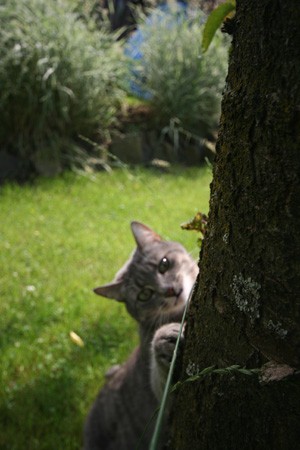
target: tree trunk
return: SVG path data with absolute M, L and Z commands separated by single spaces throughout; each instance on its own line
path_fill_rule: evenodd
M 300 448 L 300 377 L 297 372 L 300 366 L 300 267 L 299 259 L 300 239 L 300 138 L 299 134 L 300 124 L 300 0 L 237 0 L 236 17 L 229 28 L 234 32 L 227 81 L 223 99 L 220 129 L 210 203 L 209 223 L 200 258 L 201 273 L 189 313 L 185 351 L 183 357 L 181 379 L 187 378 L 187 373 L 194 374 L 209 366 L 222 368 L 234 365 L 250 368 L 262 368 L 262 376 L 246 374 L 236 371 L 226 374 L 215 373 L 181 386 L 175 398 L 172 421 L 172 450 L 294 449 Z

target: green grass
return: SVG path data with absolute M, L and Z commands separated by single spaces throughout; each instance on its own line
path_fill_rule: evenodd
M 129 226 L 131 220 L 139 220 L 149 225 L 165 238 L 180 241 L 197 259 L 198 253 L 195 234 L 180 230 L 180 224 L 191 218 L 198 209 L 207 213 L 209 192 L 210 172 L 206 169 L 174 169 L 173 173 L 163 175 L 137 168 L 135 171 L 117 170 L 110 174 L 102 172 L 91 178 L 68 173 L 54 180 L 41 179 L 27 186 L 7 185 L 0 190 L 0 365 L 0 449 L 5 450 L 75 450 L 81 448 L 82 425 L 89 406 L 103 382 L 104 373 L 114 363 L 123 361 L 137 343 L 136 325 L 121 304 L 95 296 L 91 288 L 109 281 L 127 258 L 134 246 Z M 77 346 L 69 337 L 71 329 L 84 340 L 84 347 Z

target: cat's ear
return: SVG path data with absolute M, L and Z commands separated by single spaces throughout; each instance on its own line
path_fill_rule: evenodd
M 98 287 L 93 290 L 96 294 L 101 296 L 119 301 L 122 301 L 121 294 L 121 290 L 122 282 L 113 282 L 108 284 L 101 286 Z
M 131 221 L 131 226 L 132 232 L 138 247 L 141 249 L 146 245 L 154 241 L 161 241 L 162 239 L 158 234 L 145 225 L 139 222 L 133 221 L 132 223 Z

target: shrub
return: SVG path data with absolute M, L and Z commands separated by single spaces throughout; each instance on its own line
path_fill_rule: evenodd
M 124 94 L 119 85 L 124 76 L 124 65 L 122 61 L 122 51 L 112 37 L 103 31 L 94 31 L 58 0 L 49 2 L 37 0 L 11 0 L 0 7 L 0 112 L 1 116 L 0 129 L 0 139 L 1 147 L 12 153 L 31 159 L 43 159 L 45 154 L 52 155 L 67 164 L 71 146 L 70 141 L 78 135 L 91 136 L 97 132 L 103 132 L 113 123 L 118 103 Z
M 207 53 L 203 54 L 201 48 L 204 14 L 199 12 L 194 18 L 188 18 L 186 11 L 161 11 L 157 10 L 142 22 L 137 33 L 128 44 L 132 47 L 136 44 L 141 54 L 141 59 L 136 60 L 134 69 L 142 92 L 147 92 L 158 119 L 163 127 L 172 123 L 203 138 L 213 132 L 217 125 L 220 112 L 221 93 L 224 85 L 227 68 L 228 49 L 222 36 L 218 35 Z

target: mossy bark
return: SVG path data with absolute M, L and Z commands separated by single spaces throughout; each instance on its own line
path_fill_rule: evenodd
M 222 112 L 210 204 L 209 225 L 200 257 L 201 272 L 189 313 L 186 344 L 182 365 L 181 379 L 187 378 L 186 370 L 189 366 L 195 372 L 209 366 L 225 367 L 236 364 L 250 368 L 260 367 L 271 361 L 298 369 L 300 365 L 300 184 L 299 180 L 300 168 L 300 4 L 299 0 L 264 0 L 258 1 L 238 0 L 235 20 L 229 28 L 234 32 L 228 74 L 222 105 Z M 300 378 L 297 372 L 282 379 L 273 368 L 274 381 L 261 383 L 257 376 L 237 375 L 214 375 L 183 385 L 176 396 L 172 416 L 172 449 L 232 450 L 237 449 L 300 449 Z

